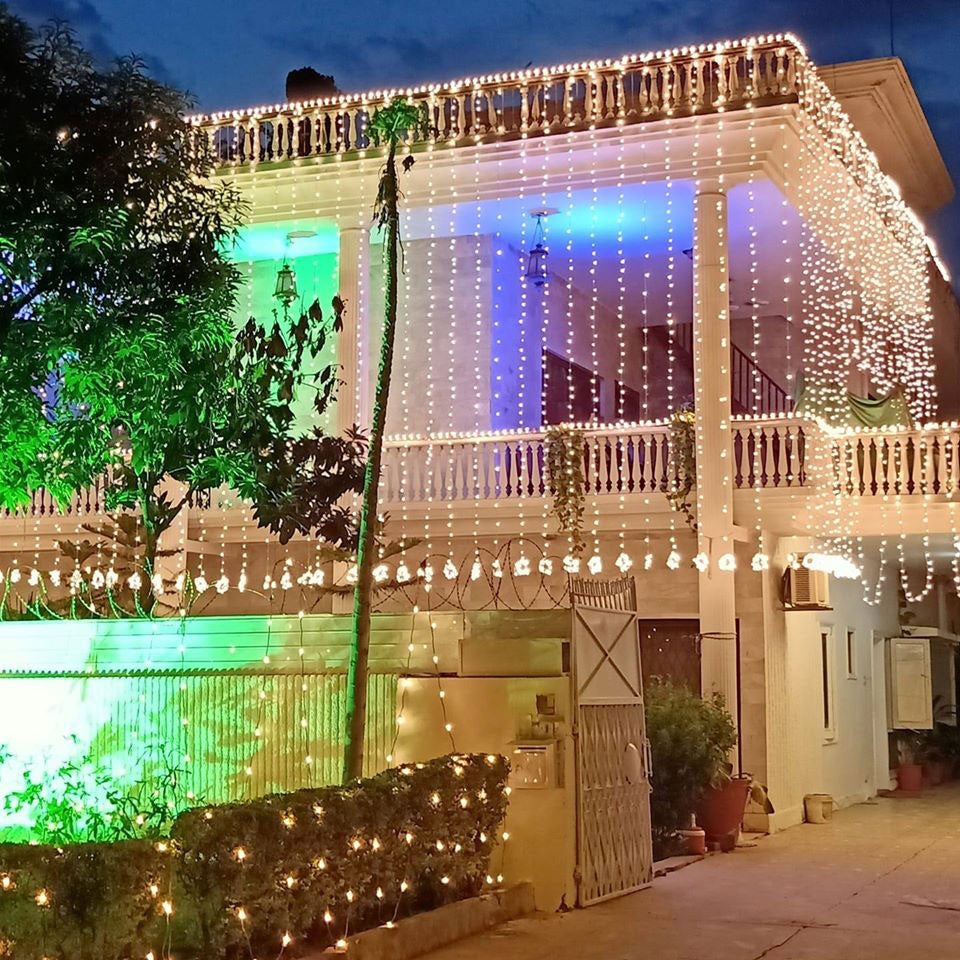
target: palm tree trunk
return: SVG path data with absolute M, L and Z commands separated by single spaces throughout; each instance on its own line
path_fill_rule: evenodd
M 373 409 L 359 528 L 357 560 L 357 579 L 354 596 L 353 632 L 347 684 L 346 731 L 344 754 L 343 779 L 344 783 L 362 777 L 366 713 L 368 662 L 371 627 L 373 568 L 377 560 L 375 540 L 383 440 L 391 374 L 397 318 L 398 258 L 399 221 L 397 200 L 398 188 L 395 160 L 396 141 L 391 140 L 381 188 L 386 214 L 385 267 L 386 282 L 384 318 L 377 383 Z

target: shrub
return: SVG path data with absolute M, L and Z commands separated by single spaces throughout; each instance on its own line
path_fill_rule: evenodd
M 204 802 L 182 787 L 183 770 L 175 764 L 164 744 L 143 743 L 133 765 L 143 772 L 135 782 L 127 784 L 117 783 L 111 772 L 95 760 L 92 749 L 76 760 L 66 759 L 54 773 L 38 773 L 28 768 L 23 770 L 21 788 L 7 792 L 2 805 L 5 811 L 29 822 L 30 826 L 7 827 L 0 830 L 0 837 L 7 840 L 60 845 L 168 837 L 173 820 L 180 812 Z M 0 766 L 9 759 L 9 754 L 0 746 Z
M 182 935 L 206 957 L 277 953 L 285 936 L 334 941 L 360 929 L 393 920 L 398 914 L 478 893 L 483 884 L 496 832 L 505 815 L 507 763 L 502 757 L 452 756 L 389 770 L 351 786 L 308 789 L 244 803 L 194 810 L 181 815 L 174 824 L 173 839 L 181 851 L 175 895 Z
M 171 943 L 176 957 L 276 956 L 289 938 L 330 942 L 413 911 L 474 894 L 482 888 L 496 834 L 506 812 L 508 764 L 501 756 L 456 755 L 394 769 L 349 786 L 308 789 L 246 802 L 189 811 L 178 816 L 168 841 L 133 840 L 68 846 L 0 844 L 0 957 L 22 960 L 109 960 L 168 955 Z
M 19 960 L 117 960 L 126 957 L 143 957 L 162 942 L 164 922 L 162 905 L 169 887 L 170 845 L 136 840 L 99 844 L 82 844 L 64 847 L 12 844 L 0 845 L 0 956 Z
M 667 853 L 677 831 L 687 827 L 701 797 L 722 776 L 728 761 L 728 755 L 737 742 L 736 728 L 721 695 L 715 693 L 710 699 L 703 699 L 683 687 L 663 679 L 649 684 L 645 692 L 647 734 L 650 740 L 653 769 L 651 807 L 654 844 L 658 854 Z

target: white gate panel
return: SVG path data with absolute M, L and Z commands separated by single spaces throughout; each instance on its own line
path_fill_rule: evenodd
M 572 580 L 573 624 L 572 680 L 574 689 L 577 796 L 577 905 L 584 906 L 641 889 L 652 882 L 652 849 L 650 815 L 649 749 L 646 737 L 634 583 L 631 578 L 607 583 Z

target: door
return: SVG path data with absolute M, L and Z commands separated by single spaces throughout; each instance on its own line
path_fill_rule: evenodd
M 580 907 L 638 890 L 652 883 L 652 851 L 650 813 L 649 746 L 646 736 L 634 580 L 627 578 L 610 582 L 571 580 L 573 615 L 571 677 L 573 686 L 577 821 L 577 902 Z
M 663 678 L 686 688 L 697 695 L 701 696 L 701 644 L 699 619 L 663 619 L 655 620 L 645 619 L 638 621 L 643 675 L 647 684 L 653 678 Z
M 888 685 L 890 706 L 889 717 L 891 729 L 931 729 L 933 725 L 932 693 L 929 637 L 895 637 L 888 640 Z

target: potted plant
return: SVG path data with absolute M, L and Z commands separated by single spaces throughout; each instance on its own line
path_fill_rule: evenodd
M 899 790 L 909 792 L 921 792 L 923 785 L 923 771 L 921 762 L 921 735 L 915 730 L 900 730 L 895 734 L 898 757 L 898 764 L 896 775 Z
M 652 780 L 651 813 L 655 857 L 660 858 L 682 851 L 682 833 L 691 829 L 691 820 L 703 796 L 722 775 L 730 752 L 736 744 L 736 729 L 720 695 L 703 699 L 682 685 L 658 678 L 648 684 L 645 690 L 647 734 L 650 741 L 653 771 Z
M 697 820 L 705 830 L 708 843 L 719 843 L 722 850 L 733 850 L 748 801 L 753 802 L 764 813 L 769 814 L 774 812 L 766 787 L 754 779 L 751 774 L 744 772 L 735 775 L 731 764 L 725 763 L 712 782 L 711 787 L 703 796 L 697 810 Z
M 936 786 L 952 777 L 958 742 L 958 730 L 953 720 L 956 711 L 951 707 L 937 707 L 935 702 L 934 725 L 932 729 L 926 730 L 919 734 L 918 758 L 922 763 L 924 782 L 931 786 Z

